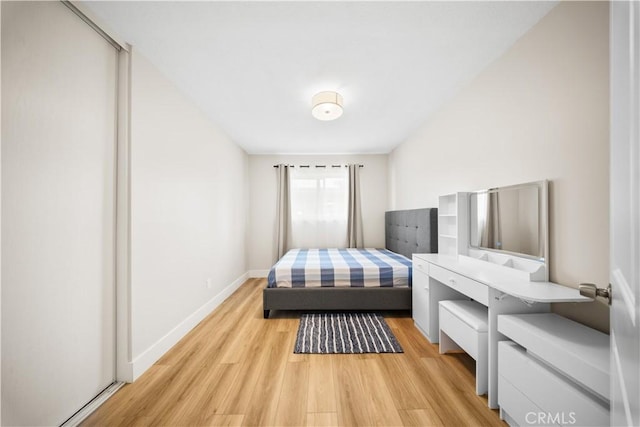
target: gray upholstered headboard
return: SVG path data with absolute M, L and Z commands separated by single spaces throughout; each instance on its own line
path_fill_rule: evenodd
M 385 212 L 385 244 L 386 248 L 392 251 L 403 255 L 410 259 L 413 253 L 437 253 L 438 249 L 437 234 L 437 208 L 424 208 L 421 209 L 390 211 Z

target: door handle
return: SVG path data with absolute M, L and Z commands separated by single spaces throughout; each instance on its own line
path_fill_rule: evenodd
M 598 288 L 595 284 L 587 283 L 583 283 L 579 285 L 579 290 L 581 295 L 594 299 L 597 297 L 601 297 L 607 299 L 609 305 L 611 305 L 612 297 L 612 293 L 611 284 L 609 284 L 607 288 Z

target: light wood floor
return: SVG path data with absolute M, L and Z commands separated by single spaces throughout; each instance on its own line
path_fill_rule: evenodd
M 257 425 L 332 426 L 336 425 L 489 426 L 507 426 L 499 420 L 498 412 L 488 409 L 486 398 L 475 396 L 474 361 L 465 354 L 439 355 L 437 345 L 430 344 L 415 328 L 409 314 L 385 313 L 385 317 L 404 350 L 405 354 L 329 355 L 295 355 L 293 349 L 300 312 L 273 312 L 270 320 L 262 319 L 262 292 L 266 279 L 250 279 L 134 383 L 126 385 L 85 421 L 84 425 Z

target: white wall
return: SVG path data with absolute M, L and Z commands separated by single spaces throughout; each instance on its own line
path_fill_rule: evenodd
M 384 213 L 386 209 L 387 193 L 387 155 L 250 155 L 249 159 L 250 181 L 250 199 L 251 213 L 249 229 L 249 267 L 253 275 L 265 274 L 264 270 L 268 270 L 276 260 L 275 235 L 277 184 L 274 165 L 278 163 L 320 165 L 359 163 L 365 166 L 361 171 L 362 210 L 364 241 L 366 247 L 384 247 Z
M 550 179 L 550 275 L 552 281 L 574 287 L 581 282 L 593 282 L 603 286 L 608 283 L 609 237 L 609 167 L 608 4 L 604 2 L 561 2 L 502 57 L 486 69 L 411 137 L 389 155 L 389 204 L 394 210 L 436 205 L 438 195 L 544 179 Z M 603 303 L 556 305 L 555 310 L 602 330 L 608 331 L 608 309 Z
M 248 204 L 248 156 L 197 109 L 144 57 L 134 50 L 132 57 L 131 90 L 131 337 L 134 377 L 149 366 L 243 281 L 247 266 L 245 245 Z

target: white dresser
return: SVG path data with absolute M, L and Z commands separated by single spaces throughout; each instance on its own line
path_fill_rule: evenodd
M 498 331 L 513 341 L 501 341 L 498 346 L 498 401 L 502 418 L 512 426 L 554 425 L 604 426 L 609 424 L 610 379 L 609 372 L 609 336 L 580 324 L 552 313 L 518 315 L 502 315 L 498 317 Z

